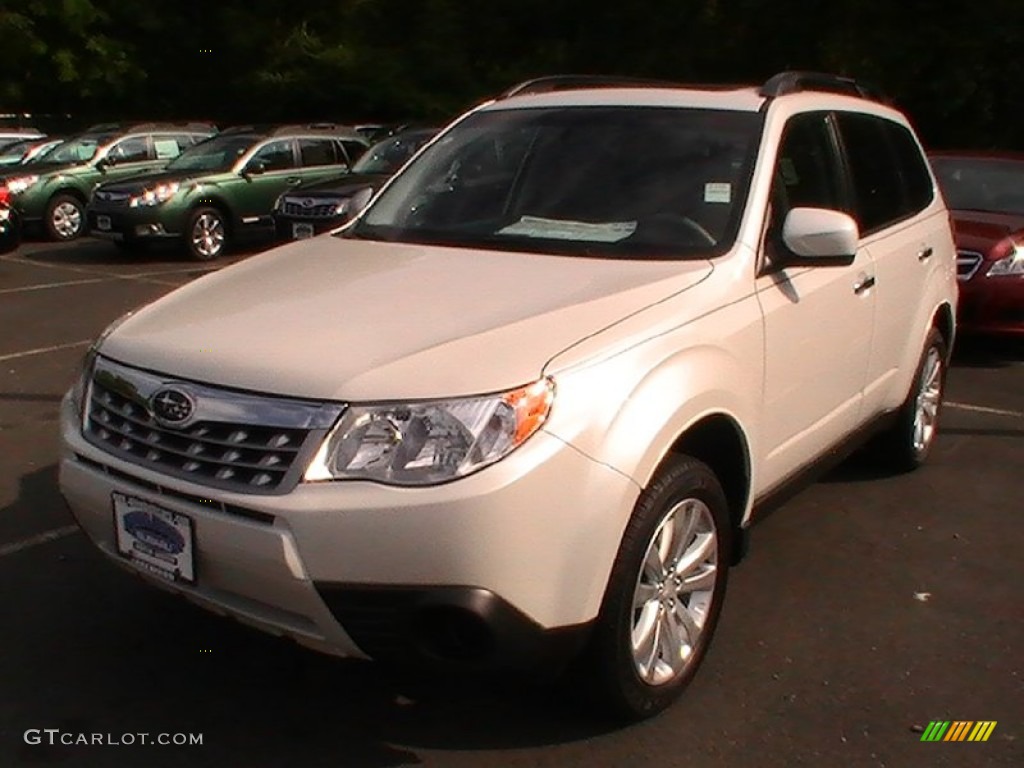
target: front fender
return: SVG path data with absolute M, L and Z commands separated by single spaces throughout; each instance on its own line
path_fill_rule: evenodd
M 610 466 L 644 488 L 673 445 L 688 428 L 711 414 L 725 415 L 739 428 L 750 451 L 756 450 L 763 377 L 763 337 L 760 315 L 748 322 L 741 320 L 742 312 L 732 312 L 735 328 L 729 329 L 724 313 L 715 313 L 595 365 L 562 371 L 556 375 L 557 396 L 547 430 L 597 461 Z M 749 457 L 751 489 L 756 488 L 756 462 Z M 713 327 L 719 331 L 714 337 L 706 335 Z M 701 342 L 697 339 L 716 338 L 715 343 Z M 749 497 L 743 518 L 749 514 Z

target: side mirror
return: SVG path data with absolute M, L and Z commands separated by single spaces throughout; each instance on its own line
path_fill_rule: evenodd
M 96 169 L 102 173 L 106 173 L 106 171 L 109 166 L 114 164 L 114 161 L 108 157 L 100 158 L 95 165 Z
M 265 162 L 258 160 L 253 160 L 248 163 L 243 170 L 242 175 L 248 177 L 262 174 L 266 172 L 267 167 Z
M 782 228 L 782 240 L 792 257 L 786 263 L 828 266 L 850 265 L 855 258 L 859 240 L 859 227 L 850 215 L 836 210 L 813 208 L 794 208 L 787 215 Z
M 17 212 L 3 204 L 0 204 L 0 254 L 5 254 L 10 253 L 17 249 L 21 241 L 20 223 Z

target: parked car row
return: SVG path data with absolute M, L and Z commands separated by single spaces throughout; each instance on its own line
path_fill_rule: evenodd
M 234 242 L 257 237 L 287 239 L 308 237 L 344 223 L 349 218 L 353 199 L 367 199 L 385 179 L 436 133 L 434 128 L 395 133 L 383 126 L 360 126 L 360 130 L 328 123 L 275 126 L 240 126 L 219 132 L 208 123 L 150 123 L 129 125 L 103 124 L 60 142 L 42 137 L 24 138 L 11 147 L 10 169 L 0 170 L 0 199 L 8 200 L 26 226 L 35 228 L 54 241 L 68 241 L 86 234 L 108 239 L 127 252 L 161 241 L 179 242 L 194 259 L 216 259 Z M 367 153 L 372 133 L 387 136 Z

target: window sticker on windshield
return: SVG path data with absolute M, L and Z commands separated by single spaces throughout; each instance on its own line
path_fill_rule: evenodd
M 727 204 L 731 202 L 731 184 L 727 182 L 707 182 L 704 188 L 704 201 L 710 203 L 725 203 Z
M 180 153 L 178 143 L 172 139 L 170 140 L 154 140 L 154 146 L 157 159 L 176 158 Z
M 637 221 L 629 221 L 597 223 L 566 220 L 557 220 L 531 216 L 523 216 L 519 221 L 498 231 L 497 234 L 522 236 L 539 238 L 610 243 L 621 241 L 631 236 L 637 230 Z

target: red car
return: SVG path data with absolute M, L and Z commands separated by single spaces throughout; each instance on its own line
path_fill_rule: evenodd
M 958 277 L 960 289 L 959 330 L 966 334 L 977 334 L 1024 337 L 1024 153 L 998 152 L 950 152 L 932 152 L 930 159 L 954 221 L 955 236 L 958 253 Z

